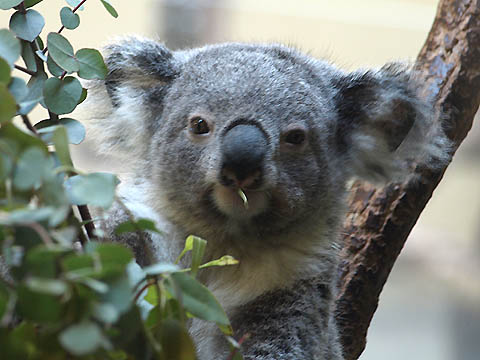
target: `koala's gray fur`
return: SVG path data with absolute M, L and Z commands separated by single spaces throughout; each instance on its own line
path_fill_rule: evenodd
M 389 64 L 377 70 L 345 72 L 325 61 L 317 60 L 280 45 L 225 44 L 174 52 L 153 41 L 131 37 L 106 48 L 109 73 L 106 81 L 91 82 L 87 105 L 94 114 L 90 123 L 90 134 L 98 138 L 101 150 L 132 160 L 131 174 L 119 191 L 134 216 L 153 218 L 166 235 L 149 234 L 145 245 L 134 234 L 114 239 L 131 245 L 141 266 L 152 261 L 173 261 L 182 249 L 186 235 L 195 234 L 208 240 L 206 261 L 228 254 L 240 260 L 240 265 L 203 271 L 199 277 L 215 294 L 230 316 L 237 337 L 251 333 L 243 348 L 244 359 L 305 359 L 343 360 L 331 308 L 335 294 L 338 235 L 344 212 L 347 181 L 356 176 L 376 183 L 402 179 L 412 158 L 431 167 L 448 160 L 447 142 L 441 130 L 431 125 L 431 105 L 417 89 L 414 71 L 402 64 Z M 241 125 L 262 139 L 260 167 L 250 177 L 261 184 L 246 190 L 250 207 L 245 209 L 240 199 L 233 196 L 235 189 L 224 182 L 225 150 L 230 145 L 223 143 L 233 129 Z M 199 359 L 227 359 L 227 346 L 214 326 L 194 321 L 191 331 L 196 340 Z M 208 123 L 210 132 L 204 136 L 194 135 L 188 121 L 198 116 Z M 106 225 L 110 231 L 127 216 L 121 206 L 114 206 Z M 294 128 L 306 137 L 298 146 L 287 140 Z M 229 138 L 248 158 L 258 145 L 244 146 Z M 240 185 L 240 174 L 233 178 Z

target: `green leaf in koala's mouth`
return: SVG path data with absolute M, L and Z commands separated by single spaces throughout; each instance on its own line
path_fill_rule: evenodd
M 240 187 L 237 192 L 238 194 L 241 198 L 244 204 L 245 209 L 248 209 L 248 200 L 246 195 L 242 189 Z

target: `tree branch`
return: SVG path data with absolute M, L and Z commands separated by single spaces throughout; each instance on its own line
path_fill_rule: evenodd
M 367 330 L 377 306 L 379 295 L 392 268 L 410 232 L 443 175 L 446 168 L 435 171 L 417 168 L 416 172 L 420 173 L 420 180 L 409 180 L 401 184 L 390 184 L 382 189 L 359 183 L 354 184 L 350 198 L 349 212 L 344 225 L 344 244 L 341 254 L 341 278 L 339 282 L 340 291 L 336 303 L 336 315 L 339 326 L 346 360 L 357 359 L 365 348 Z M 434 23 L 424 46 L 417 59 L 420 72 L 425 80 L 424 88 L 435 96 L 436 122 L 443 123 L 448 137 L 452 140 L 454 152 L 470 130 L 480 102 L 480 0 L 442 0 L 439 5 Z

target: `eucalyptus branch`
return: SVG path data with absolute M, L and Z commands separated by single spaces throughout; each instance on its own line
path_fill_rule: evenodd
M 95 226 L 92 220 L 92 218 L 89 210 L 87 206 L 85 205 L 78 205 L 78 207 L 77 207 L 83 222 L 84 222 L 84 226 L 86 230 L 88 236 L 90 240 L 94 239 L 96 238 L 95 231 Z
M 33 126 L 30 121 L 27 115 L 21 115 L 23 122 L 28 129 L 33 133 L 38 136 L 38 132 L 37 131 Z
M 36 74 L 37 73 L 33 71 L 16 64 L 14 65 L 15 69 L 16 69 L 20 71 L 24 72 L 32 76 L 35 76 Z

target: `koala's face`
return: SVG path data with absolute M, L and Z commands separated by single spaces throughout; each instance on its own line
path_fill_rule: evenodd
M 202 219 L 209 222 L 223 222 L 231 231 L 233 223 L 278 231 L 301 218 L 329 208 L 335 193 L 339 193 L 342 182 L 336 180 L 337 176 L 328 148 L 336 116 L 333 102 L 327 92 L 322 97 L 321 84 L 312 85 L 305 79 L 307 70 L 285 58 L 288 54 L 286 50 L 267 53 L 253 49 L 222 47 L 194 55 L 183 65 L 180 73 L 171 85 L 165 98 L 160 127 L 154 137 L 151 148 L 151 162 L 153 167 L 158 166 L 152 177 L 159 185 L 171 207 L 182 211 L 181 219 L 188 213 L 192 224 Z M 246 197 L 246 201 L 239 195 L 240 190 Z
M 212 232 L 233 234 L 241 238 L 247 232 L 262 240 L 288 231 L 298 234 L 311 231 L 312 224 L 329 224 L 330 229 L 338 220 L 347 178 L 357 176 L 376 181 L 393 179 L 413 155 L 424 162 L 434 156 L 440 159 L 446 155 L 444 137 L 439 129 L 431 130 L 429 120 L 430 106 L 418 97 L 417 88 L 406 67 L 390 64 L 376 71 L 344 73 L 328 63 L 315 60 L 283 46 L 227 44 L 174 53 L 154 41 L 129 39 L 108 49 L 107 65 L 110 71 L 107 79 L 92 91 L 93 97 L 108 99 L 106 119 L 99 120 L 104 143 L 109 150 L 123 150 L 146 165 L 141 168 L 142 176 L 149 179 L 149 197 L 152 206 L 186 231 L 208 237 Z

